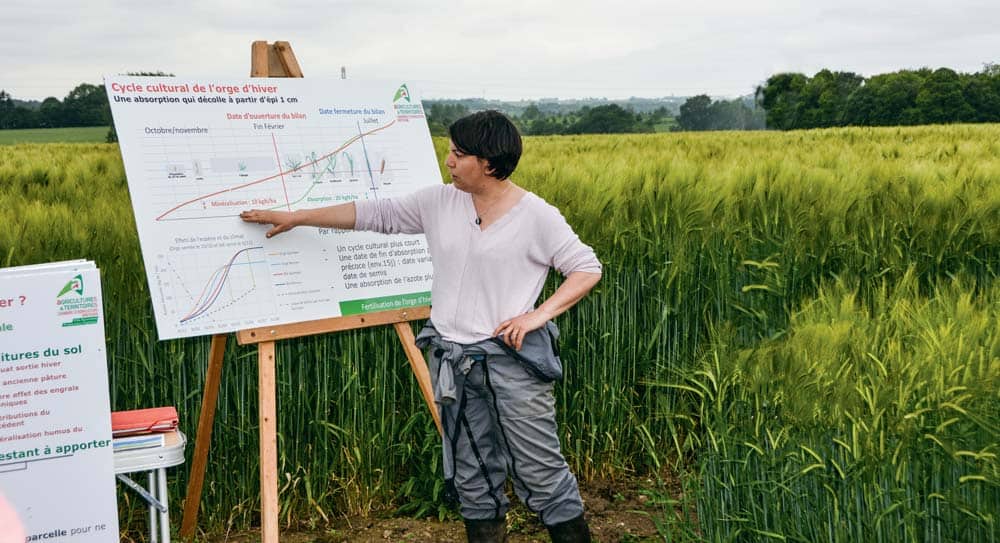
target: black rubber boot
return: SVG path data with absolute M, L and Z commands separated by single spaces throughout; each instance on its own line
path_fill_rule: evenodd
M 553 543 L 591 543 L 591 536 L 588 525 L 582 514 L 580 516 L 557 524 L 546 527 Z
M 465 525 L 468 543 L 506 543 L 508 540 L 506 526 L 506 517 L 498 519 L 476 520 L 465 519 Z

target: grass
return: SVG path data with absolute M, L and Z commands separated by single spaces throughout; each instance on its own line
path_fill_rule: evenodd
M 0 130 L 0 145 L 9 145 L 35 143 L 100 143 L 105 142 L 109 127 L 72 127 L 70 128 Z
M 769 533 L 789 541 L 995 541 L 999 530 L 995 506 L 1000 503 L 1000 404 L 995 393 L 1000 387 L 1000 284 L 975 297 L 961 280 L 943 281 L 930 297 L 920 294 L 912 273 L 895 285 L 879 289 L 869 304 L 860 303 L 857 286 L 838 282 L 826 286 L 793 315 L 785 336 L 742 349 L 730 330 L 717 330 L 702 362 L 682 372 L 684 377 L 663 385 L 682 392 L 681 408 L 669 415 L 690 439 L 684 449 L 699 456 L 697 512 L 703 532 L 697 541 L 753 540 Z

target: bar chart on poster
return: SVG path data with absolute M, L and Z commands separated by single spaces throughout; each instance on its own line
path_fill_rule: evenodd
M 116 76 L 105 79 L 124 162 L 160 339 L 224 333 L 249 328 L 430 304 L 431 261 L 423 235 L 394 236 L 329 229 L 299 229 L 265 240 L 263 227 L 243 223 L 237 216 L 245 209 L 302 210 L 359 200 L 397 198 L 442 181 L 421 104 L 407 84 L 313 79 L 210 81 L 206 79 Z

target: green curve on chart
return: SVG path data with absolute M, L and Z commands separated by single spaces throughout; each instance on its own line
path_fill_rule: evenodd
M 305 199 L 319 183 L 318 179 L 312 183 L 308 189 L 298 200 L 291 202 L 287 204 L 282 204 L 266 209 L 269 210 L 275 210 L 297 204 Z

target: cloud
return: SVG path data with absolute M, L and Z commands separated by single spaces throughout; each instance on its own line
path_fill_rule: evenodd
M 236 78 L 249 74 L 250 43 L 256 39 L 290 41 L 306 77 L 337 77 L 343 65 L 351 78 L 389 77 L 419 82 L 430 96 L 482 96 L 502 99 L 593 96 L 734 95 L 747 93 L 771 74 L 784 70 L 811 74 L 823 68 L 871 74 L 921 66 L 947 66 L 962 71 L 976 71 L 1000 48 L 1000 33 L 993 27 L 1000 18 L 1000 4 L 978 0 L 958 0 L 948 3 L 893 0 L 798 3 L 788 0 L 765 2 L 684 2 L 652 0 L 486 2 L 465 0 L 446 3 L 417 0 L 327 1 L 297 0 L 269 4 L 259 0 L 139 3 L 114 0 L 84 4 L 62 0 L 35 1 L 15 0 L 0 23 L 0 48 L 28 53 L 8 55 L 0 85 L 18 98 L 64 97 L 79 82 L 100 82 L 101 74 L 160 70 L 181 75 Z

